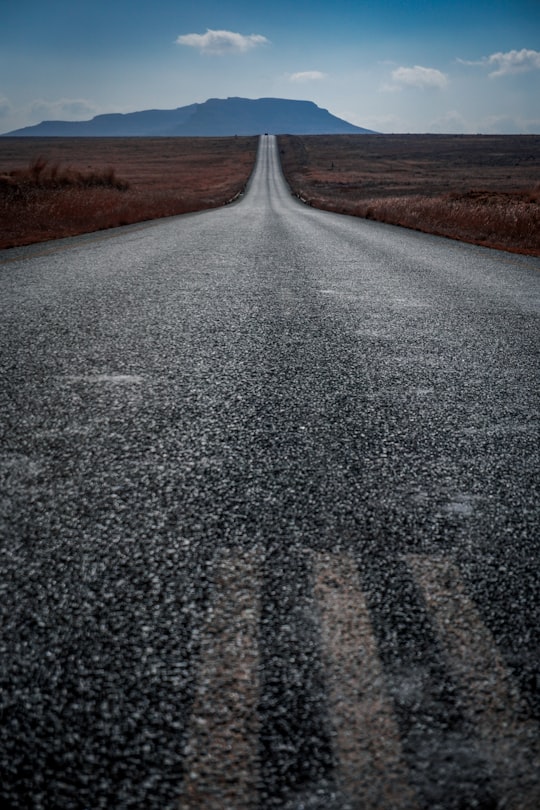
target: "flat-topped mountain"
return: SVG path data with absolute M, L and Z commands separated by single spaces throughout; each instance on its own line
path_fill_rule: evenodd
M 280 134 L 371 134 L 371 130 L 358 127 L 333 115 L 326 110 L 309 101 L 271 98 L 248 99 L 234 97 L 225 99 L 210 99 L 200 104 L 193 104 L 172 110 L 149 110 L 124 114 L 103 114 L 86 121 L 44 121 L 39 124 L 4 133 L 9 136 L 68 137 L 73 136 L 118 137 L 135 136 L 218 136 L 253 135 L 265 133 Z

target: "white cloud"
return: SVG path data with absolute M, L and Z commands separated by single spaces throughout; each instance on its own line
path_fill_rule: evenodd
M 201 53 L 216 55 L 243 53 L 261 45 L 268 44 L 269 40 L 265 37 L 257 34 L 245 35 L 229 31 L 208 29 L 205 34 L 198 34 L 194 33 L 179 36 L 176 40 L 177 44 L 198 48 Z
M 314 70 L 299 72 L 289 75 L 289 81 L 301 83 L 305 82 L 321 80 L 325 78 L 328 75 L 320 71 Z
M 464 117 L 458 111 L 452 110 L 446 112 L 438 118 L 432 121 L 428 127 L 428 132 L 439 133 L 470 133 L 474 131 Z
M 8 115 L 11 111 L 11 105 L 10 101 L 6 97 L 0 96 L 0 116 L 3 117 Z
M 517 117 L 492 115 L 485 118 L 479 124 L 478 131 L 490 134 L 536 134 L 540 133 L 540 120 L 529 119 L 518 116 Z
M 508 75 L 526 72 L 540 68 L 540 52 L 534 50 L 522 49 L 518 51 L 514 50 L 506 52 L 499 52 L 492 54 L 477 61 L 472 61 L 457 59 L 462 64 L 475 66 L 479 65 L 494 68 L 489 74 L 490 77 L 495 78 Z
M 48 119 L 63 119 L 67 116 L 72 119 L 84 120 L 93 117 L 98 111 L 95 105 L 84 99 L 72 99 L 63 98 L 53 101 L 38 99 L 34 100 L 30 106 L 30 112 L 33 118 Z
M 398 86 L 412 86 L 422 88 L 436 88 L 441 89 L 448 84 L 448 79 L 446 75 L 437 69 L 424 67 L 417 65 L 413 67 L 399 67 L 392 71 L 392 78 Z M 384 89 L 389 89 L 387 85 Z

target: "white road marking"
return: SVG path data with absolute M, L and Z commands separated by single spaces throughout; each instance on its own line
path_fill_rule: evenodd
M 498 651 L 494 638 L 480 617 L 471 599 L 467 596 L 457 568 L 447 559 L 420 555 L 409 555 L 406 559 L 425 596 L 427 605 L 435 621 L 439 638 L 446 650 L 452 673 L 462 687 L 471 719 L 482 741 L 485 755 L 493 764 L 494 782 L 498 791 L 498 806 L 508 810 L 538 810 L 540 803 L 540 731 L 536 723 L 519 719 L 525 715 L 519 693 Z
M 185 776 L 179 810 L 226 810 L 249 810 L 257 806 L 257 783 L 259 771 L 258 743 L 259 729 L 257 706 L 259 693 L 257 636 L 260 586 L 257 553 L 227 553 L 220 559 L 215 578 L 215 591 L 209 605 L 201 639 L 200 654 L 201 662 L 191 720 L 190 737 L 185 752 Z
M 315 592 L 320 613 L 323 656 L 327 676 L 330 714 L 335 729 L 335 751 L 340 789 L 349 800 L 345 805 L 363 810 L 400 809 L 417 807 L 414 795 L 408 784 L 408 774 L 403 761 L 398 729 L 393 714 L 392 703 L 386 692 L 382 670 L 364 596 L 359 586 L 354 560 L 346 555 L 340 556 L 320 554 L 315 559 Z

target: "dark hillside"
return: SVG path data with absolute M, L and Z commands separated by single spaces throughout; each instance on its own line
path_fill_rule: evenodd
M 23 128 L 6 134 L 13 137 L 120 137 L 218 136 L 255 135 L 266 133 L 311 134 L 365 134 L 369 131 L 338 118 L 309 101 L 267 98 L 259 99 L 228 98 L 224 99 L 211 99 L 201 104 L 194 104 L 172 110 L 148 110 L 124 114 L 111 114 L 99 115 L 88 121 L 45 121 L 33 126 Z

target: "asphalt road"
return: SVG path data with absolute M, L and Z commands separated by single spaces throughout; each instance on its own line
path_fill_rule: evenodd
M 256 808 L 351 810 L 536 810 L 540 805 L 538 319 L 540 308 L 540 261 L 310 209 L 292 198 L 281 177 L 274 138 L 263 137 L 255 174 L 244 200 L 220 210 L 0 253 L 1 373 L 0 798 L 6 808 L 110 810 L 246 810 Z

